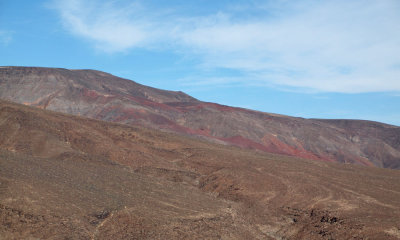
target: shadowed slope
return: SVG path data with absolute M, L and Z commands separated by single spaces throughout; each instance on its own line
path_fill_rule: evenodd
M 98 71 L 88 70 L 76 70 L 41 68 L 7 67 L 0 69 L 0 97 L 12 101 L 51 110 L 113 122 L 128 124 L 138 124 L 154 128 L 167 130 L 186 135 L 195 135 L 214 142 L 224 143 L 267 152 L 282 154 L 317 160 L 338 162 L 397 169 L 400 168 L 400 128 L 380 123 L 364 121 L 346 120 L 346 124 L 342 124 L 342 120 L 322 120 L 295 118 L 281 115 L 271 114 L 199 101 L 181 92 L 165 91 L 148 87 Z
M 214 144 L 190 138 L 143 128 L 104 122 L 52 112 L 1 101 L 0 108 L 0 235 L 7 239 L 18 239 L 31 237 L 44 238 L 104 239 L 117 238 L 152 239 L 363 239 L 398 239 L 400 232 L 400 171 L 315 161 L 271 154 L 263 154 L 252 151 Z

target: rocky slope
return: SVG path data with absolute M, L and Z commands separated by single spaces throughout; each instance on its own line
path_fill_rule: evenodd
M 400 127 L 375 122 L 352 120 L 328 120 L 306 119 L 266 113 L 199 101 L 181 92 L 166 91 L 144 86 L 129 80 L 122 79 L 103 72 L 91 70 L 75 70 L 44 68 L 16 67 L 1 67 L 0 72 L 0 98 L 40 108 L 114 122 L 134 125 L 138 124 L 158 129 L 162 129 L 186 135 L 198 136 L 214 142 L 240 146 L 246 148 L 287 155 L 317 160 L 356 164 L 396 169 L 400 169 Z
M 311 239 L 400 239 L 400 172 L 396 170 L 315 161 L 281 155 L 264 153 L 211 143 L 206 141 L 142 127 L 118 124 L 58 113 L 4 101 L 0 101 L 0 239 Z M 352 128 L 346 121 L 338 124 L 344 128 Z

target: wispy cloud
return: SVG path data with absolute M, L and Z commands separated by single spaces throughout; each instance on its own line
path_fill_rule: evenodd
M 320 1 L 309 4 L 292 6 L 272 19 L 250 19 L 243 21 L 238 21 L 229 16 L 204 25 L 183 34 L 183 39 L 187 46 L 193 48 L 204 59 L 204 63 L 209 67 L 215 67 L 239 69 L 248 73 L 247 77 L 253 81 L 266 82 L 293 87 L 317 89 L 321 91 L 344 92 L 359 92 L 400 90 L 400 72 L 398 68 L 392 67 L 400 62 L 400 2 L 389 1 Z
M 3 46 L 7 46 L 12 40 L 12 33 L 8 31 L 6 31 L 0 30 L 0 44 L 5 45 Z
M 188 18 L 188 13 L 182 14 L 177 11 L 165 14 L 163 9 L 150 8 L 142 2 L 122 4 L 118 1 L 101 5 L 97 2 L 74 0 L 72 1 L 56 1 L 54 5 L 59 12 L 64 25 L 71 33 L 94 42 L 96 48 L 109 52 L 120 52 L 135 48 L 158 48 L 162 45 L 165 51 L 173 51 L 198 60 L 200 69 L 217 72 L 221 69 L 230 69 L 241 72 L 240 77 L 225 76 L 210 78 L 200 84 L 217 82 L 229 84 L 229 79 L 244 84 L 276 86 L 291 89 L 300 89 L 318 91 L 354 93 L 359 92 L 392 91 L 400 91 L 400 14 L 400 2 L 395 0 L 366 1 L 272 1 L 267 4 L 263 1 L 226 6 L 216 10 L 215 14 Z
M 68 1 L 54 1 L 50 6 L 59 12 L 64 27 L 71 33 L 77 36 L 82 37 L 94 43 L 95 47 L 100 50 L 111 53 L 116 52 L 123 52 L 134 47 L 141 47 L 146 40 L 150 37 L 151 33 L 145 30 L 149 27 L 149 20 L 145 20 L 140 17 L 141 5 L 138 3 L 131 3 L 127 4 L 122 7 L 117 5 L 114 1 L 103 3 L 96 1 L 91 1 L 72 0 Z

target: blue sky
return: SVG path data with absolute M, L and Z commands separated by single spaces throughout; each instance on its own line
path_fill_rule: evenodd
M 101 70 L 151 86 L 171 90 L 181 90 L 201 100 L 306 118 L 340 118 L 373 120 L 400 125 L 400 0 L 309 1 L 207 0 L 158 0 L 136 1 L 115 0 L 110 1 L 74 0 L 67 1 L 53 0 L 0 0 L 0 66 L 35 66 Z

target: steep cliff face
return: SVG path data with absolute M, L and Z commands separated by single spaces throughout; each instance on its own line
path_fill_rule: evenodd
M 70 114 L 79 115 L 101 120 L 127 124 L 138 124 L 179 133 L 199 136 L 210 141 L 235 145 L 241 147 L 317 160 L 350 163 L 396 169 L 400 168 L 400 127 L 370 121 L 305 119 L 261 112 L 200 101 L 181 92 L 166 91 L 149 87 L 102 72 L 91 70 L 75 70 L 44 68 L 16 67 L 2 67 L 0 71 L 0 98 L 41 108 Z

